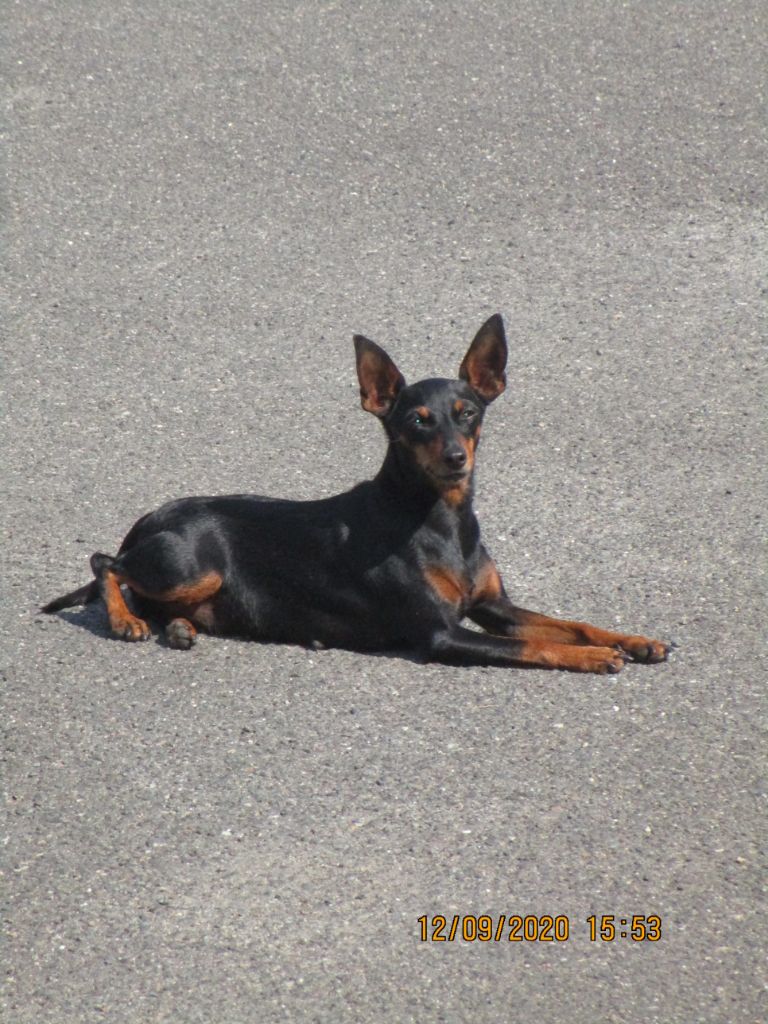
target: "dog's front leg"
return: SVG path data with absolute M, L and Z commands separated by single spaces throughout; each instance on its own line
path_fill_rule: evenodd
M 455 665 L 479 665 L 535 667 L 604 674 L 616 674 L 623 668 L 626 659 L 621 651 L 609 646 L 575 646 L 542 638 L 516 639 L 478 633 L 455 624 L 433 632 L 427 651 L 430 660 Z
M 638 635 L 626 634 L 602 629 L 583 622 L 561 620 L 514 606 L 504 593 L 495 598 L 477 603 L 467 613 L 470 618 L 491 634 L 509 637 L 523 642 L 608 648 L 620 650 L 637 662 L 654 663 L 666 660 L 670 645 Z

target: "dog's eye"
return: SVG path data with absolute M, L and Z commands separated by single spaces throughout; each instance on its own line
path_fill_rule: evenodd
M 431 413 L 426 410 L 421 410 L 419 411 L 415 411 L 411 414 L 410 421 L 413 426 L 424 426 L 428 425 L 432 418 Z
M 477 418 L 477 410 L 470 408 L 466 407 L 462 409 L 460 415 L 460 419 L 466 422 L 470 422 Z

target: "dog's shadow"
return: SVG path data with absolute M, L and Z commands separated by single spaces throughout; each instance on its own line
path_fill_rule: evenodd
M 110 639 L 110 633 L 106 616 L 103 610 L 98 607 L 90 606 L 85 606 L 75 609 L 67 609 L 55 612 L 53 616 L 41 614 L 42 622 L 52 618 L 58 618 L 70 624 L 87 631 L 103 639 Z
M 125 641 L 111 633 L 104 609 L 96 604 L 70 609 L 64 609 L 55 613 L 53 617 L 59 618 L 73 626 L 85 630 L 100 639 L 125 643 Z M 393 651 L 379 651 L 351 652 L 367 657 L 404 660 L 416 665 L 424 665 L 428 659 L 420 658 L 407 650 Z M 174 650 L 167 641 L 164 630 L 160 624 L 150 618 L 149 623 L 152 630 L 151 640 L 159 646 L 170 650 Z M 202 636 L 213 641 L 225 639 L 229 642 L 274 646 L 272 641 L 250 640 L 246 638 L 233 636 L 219 637 L 203 633 Z M 299 647 L 310 654 L 322 653 L 335 648 L 317 647 Z M 299 645 L 284 644 L 279 646 L 294 647 Z M 50 618 L 44 615 L 44 619 Z
M 97 605 L 87 605 L 74 609 L 64 609 L 54 613 L 54 616 L 70 624 L 86 631 L 102 640 L 126 642 L 111 633 L 105 611 Z M 166 642 L 164 630 L 155 622 L 151 622 L 152 633 L 151 639 L 159 645 L 170 649 L 170 645 Z

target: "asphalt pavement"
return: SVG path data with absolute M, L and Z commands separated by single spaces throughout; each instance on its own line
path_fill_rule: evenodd
M 765 823 L 766 191 L 766 5 L 757 0 L 417 3 L 34 0 L 5 4 L 5 186 L 1 598 L 0 670 L 4 728 L 3 1024 L 267 1024 L 292 1021 L 757 1024 L 765 1019 Z M 676 641 L 668 664 L 628 667 L 616 678 L 501 669 L 454 669 L 410 660 L 204 638 L 191 653 L 110 640 L 99 606 L 46 617 L 38 605 L 89 580 L 89 554 L 114 550 L 137 517 L 172 496 L 250 491 L 304 499 L 332 494 L 376 472 L 385 444 L 379 425 L 360 410 L 351 338 L 360 331 L 386 347 L 408 378 L 453 375 L 478 325 L 500 310 L 510 341 L 509 388 L 485 419 L 476 502 L 487 543 L 517 604 Z

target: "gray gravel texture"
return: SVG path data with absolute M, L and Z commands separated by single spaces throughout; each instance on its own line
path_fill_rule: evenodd
M 275 2 L 10 0 L 4 5 L 6 193 L 2 480 L 2 666 L 6 810 L 3 848 L 6 981 L 0 1015 L 9 1024 L 333 1022 L 763 1022 L 765 791 L 765 472 L 766 68 L 767 9 L 761 0 L 608 2 Z M 629 667 L 615 679 L 540 672 L 422 666 L 410 660 L 203 639 L 191 654 L 109 640 L 98 607 L 44 618 L 36 606 L 87 579 L 90 552 L 114 549 L 138 515 L 175 495 L 251 491 L 303 498 L 332 494 L 375 472 L 384 451 L 380 427 L 359 409 L 350 335 L 360 330 L 386 346 L 409 377 L 452 374 L 479 323 L 500 309 L 511 341 L 510 387 L 486 420 L 476 501 L 487 543 L 520 604 L 678 641 L 669 664 Z M 568 915 L 567 942 L 420 942 L 418 917 L 438 915 Z M 587 915 L 662 915 L 660 943 L 590 942 Z

